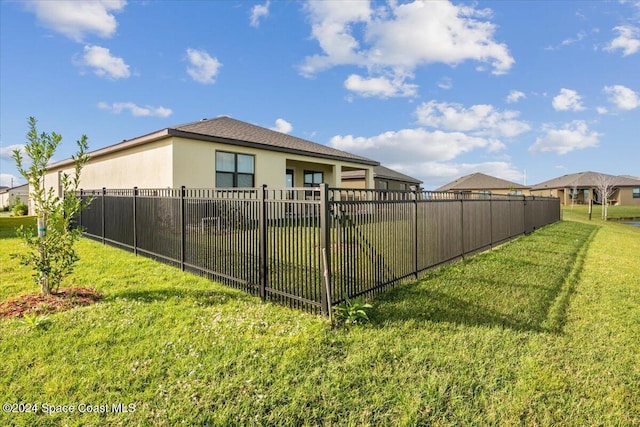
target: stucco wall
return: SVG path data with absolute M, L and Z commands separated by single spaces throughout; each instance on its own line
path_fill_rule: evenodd
M 620 205 L 640 205 L 640 198 L 633 198 L 633 194 L 632 190 L 634 190 L 630 187 L 625 187 L 620 189 L 619 195 L 619 199 L 618 200 Z
M 294 186 L 303 187 L 304 170 L 323 172 L 325 182 L 332 186 L 340 186 L 341 178 L 341 168 L 368 168 L 372 174 L 372 166 L 362 165 L 289 153 L 285 153 L 247 147 L 181 138 L 173 138 L 173 187 L 183 186 L 194 188 L 207 188 L 216 186 L 215 178 L 216 174 L 215 163 L 216 151 L 220 151 L 254 155 L 254 165 L 255 169 L 254 186 L 260 186 L 264 184 L 272 188 L 285 188 L 285 169 L 294 169 Z
M 342 167 L 346 170 L 359 169 L 367 169 L 369 178 L 373 174 L 371 166 L 288 153 L 175 137 L 168 137 L 161 140 L 130 148 L 91 159 L 82 171 L 80 189 L 98 189 L 103 187 L 114 189 L 139 187 L 140 188 L 177 188 L 184 185 L 189 188 L 211 188 L 216 186 L 216 151 L 250 154 L 255 155 L 255 187 L 264 184 L 272 188 L 285 188 L 285 169 L 294 169 L 295 186 L 303 186 L 304 171 L 323 171 L 324 181 L 331 186 L 340 186 Z M 72 173 L 72 165 L 64 168 L 53 168 L 46 174 L 45 186 L 59 189 L 59 172 Z
M 84 167 L 81 174 L 80 188 L 87 189 L 98 189 L 104 187 L 113 189 L 132 188 L 136 186 L 142 188 L 164 188 L 172 186 L 172 147 L 170 138 L 154 142 L 92 159 Z M 59 180 L 58 173 L 61 170 L 70 175 L 73 171 L 72 166 L 67 168 L 49 170 L 45 178 L 45 185 L 57 189 Z
M 28 198 L 29 194 L 28 187 L 19 187 L 17 188 L 12 188 L 7 191 L 0 194 L 0 208 L 3 208 L 9 206 L 15 202 L 18 197 L 21 203 L 28 203 Z

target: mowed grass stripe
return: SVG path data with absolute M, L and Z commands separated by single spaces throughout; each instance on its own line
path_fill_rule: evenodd
M 16 320 L 0 320 L 0 401 L 33 401 L 60 404 L 117 402 L 136 403 L 136 412 L 124 414 L 0 414 L 0 425 L 117 425 L 167 426 L 181 423 L 192 425 L 635 425 L 640 392 L 637 358 L 639 311 L 640 276 L 637 269 L 615 267 L 637 264 L 637 232 L 604 223 L 589 244 L 594 225 L 563 221 L 511 242 L 495 250 L 433 271 L 416 284 L 402 285 L 375 302 L 370 326 L 335 330 L 319 317 L 280 307 L 167 266 L 86 240 L 81 242 L 77 274 L 67 285 L 98 287 L 106 296 L 100 304 L 53 315 L 47 329 L 32 329 Z M 28 272 L 4 255 L 18 246 L 17 239 L 0 239 L 0 266 L 13 283 L 10 290 L 1 289 L 3 299 L 33 289 Z M 564 327 L 558 332 L 547 324 L 550 311 L 566 289 L 566 277 L 573 271 L 588 243 L 583 265 L 565 311 Z M 621 247 L 607 247 L 610 238 Z M 598 271 L 606 267 L 609 274 L 601 276 Z M 607 261 L 596 261 L 608 251 Z

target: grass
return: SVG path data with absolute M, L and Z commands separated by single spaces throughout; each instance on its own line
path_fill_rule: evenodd
M 0 238 L 4 238 L 15 237 L 16 233 L 16 229 L 22 226 L 36 228 L 36 220 L 34 216 L 5 216 L 0 218 Z
M 631 218 L 640 219 L 640 205 L 629 205 L 625 206 L 609 206 L 607 214 L 610 220 L 625 219 Z M 562 214 L 564 219 L 580 221 L 588 220 L 588 205 L 568 205 L 566 206 L 562 206 Z M 602 212 L 602 205 L 594 205 L 592 212 L 592 220 L 600 220 Z
M 421 280 L 382 295 L 370 312 L 371 324 L 364 327 L 331 329 L 325 319 L 271 304 L 167 266 L 86 240 L 79 242 L 80 264 L 66 286 L 95 286 L 106 298 L 96 305 L 51 315 L 43 327 L 33 327 L 16 319 L 0 320 L 0 401 L 63 405 L 134 404 L 136 411 L 125 413 L 0 414 L 0 425 L 142 425 L 437 425 L 636 425 L 640 423 L 640 314 L 638 256 L 640 249 L 640 229 L 619 224 L 564 221 L 472 258 L 431 272 Z M 33 290 L 28 272 L 6 254 L 21 248 L 18 239 L 0 239 L 0 300 Z

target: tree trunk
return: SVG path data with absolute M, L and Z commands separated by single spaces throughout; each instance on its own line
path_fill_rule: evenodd
M 43 264 L 46 265 L 47 254 L 45 249 L 44 240 L 46 236 L 46 220 L 43 215 L 39 215 L 37 221 L 37 229 L 39 242 L 39 246 L 40 258 Z M 51 295 L 51 290 L 49 284 L 49 277 L 45 272 L 41 271 L 39 280 L 42 294 L 47 295 Z

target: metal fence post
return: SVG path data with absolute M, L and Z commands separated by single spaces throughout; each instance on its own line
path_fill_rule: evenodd
M 321 254 L 323 254 L 324 272 L 326 290 L 320 292 L 321 296 L 321 303 L 322 313 L 329 316 L 331 303 L 328 296 L 331 284 L 331 252 L 330 248 L 331 244 L 330 237 L 330 222 L 329 217 L 330 213 L 329 208 L 329 194 L 328 186 L 326 183 L 320 184 L 320 240 Z
M 461 233 L 460 231 L 461 237 L 461 255 L 464 260 L 465 251 L 464 236 L 464 200 L 463 193 L 460 192 L 459 194 L 461 205 Z
M 186 244 L 185 242 L 186 238 L 185 227 L 186 229 L 185 212 L 185 186 L 183 185 L 180 190 L 180 207 L 181 229 L 181 258 L 180 262 L 181 266 L 181 270 L 184 271 L 185 269 L 185 248 Z
M 138 254 L 137 247 L 137 202 L 138 188 L 137 186 L 133 188 L 133 246 L 134 254 Z
M 489 193 L 489 200 L 490 214 L 489 218 L 490 226 L 490 248 L 493 248 L 494 241 L 493 236 L 493 210 L 492 205 L 493 195 Z
M 527 208 L 527 195 L 523 196 L 523 235 L 526 235 L 527 233 L 527 223 L 526 219 L 527 213 L 526 214 Z
M 266 288 L 268 278 L 267 263 L 267 215 L 266 202 L 268 195 L 267 185 L 263 184 L 260 189 L 259 194 L 259 293 L 262 300 L 266 300 Z
M 101 231 L 102 243 L 105 244 L 105 216 L 106 218 L 105 211 L 105 203 L 106 187 L 102 187 L 101 200 L 101 207 L 102 211 L 101 226 Z
M 413 223 L 414 245 L 413 252 L 414 250 L 414 274 L 416 281 L 418 278 L 418 194 L 417 190 L 412 193 L 413 195 L 413 202 L 414 208 Z

